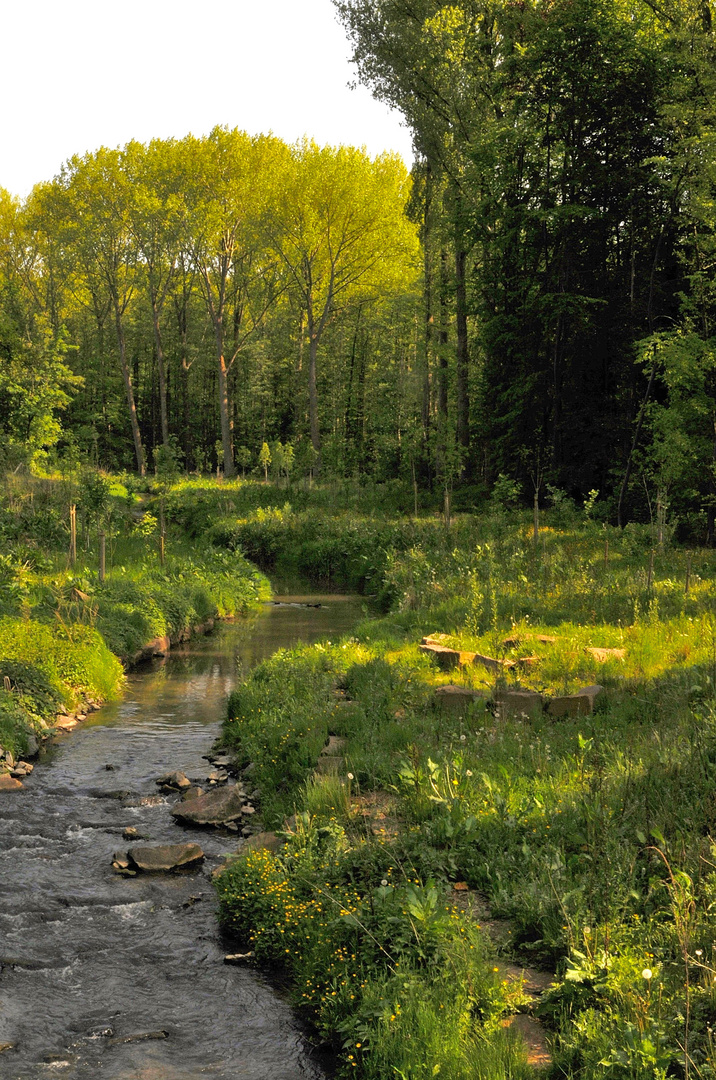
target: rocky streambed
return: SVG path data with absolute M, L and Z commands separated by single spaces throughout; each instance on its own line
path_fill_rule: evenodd
M 227 774 L 227 759 L 207 760 L 237 674 L 282 646 L 347 631 L 361 615 L 359 605 L 345 598 L 292 597 L 270 606 L 251 624 L 224 624 L 210 637 L 195 640 L 130 676 L 124 701 L 93 713 L 82 725 L 47 748 L 19 789 L 0 792 L 0 1076 L 9 1080 L 58 1076 L 84 1080 L 101 1076 L 130 1080 L 193 1080 L 200 1077 L 288 1080 L 324 1075 L 287 1004 L 252 966 L 224 964 L 233 947 L 220 936 L 210 876 L 226 855 L 259 829 L 260 793 Z

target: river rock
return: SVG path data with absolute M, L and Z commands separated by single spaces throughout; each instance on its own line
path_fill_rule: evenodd
M 27 748 L 26 752 L 28 757 L 33 757 L 38 754 L 39 748 L 39 744 L 37 738 L 33 735 L 29 735 L 27 738 Z
M 225 955 L 224 962 L 228 964 L 242 964 L 247 962 L 253 958 L 255 954 L 254 951 L 244 953 L 230 954 Z
M 163 788 L 171 790 L 182 790 L 191 787 L 191 782 L 187 776 L 181 771 L 175 771 L 166 774 L 156 780 L 156 783 Z
M 249 804 L 245 804 L 241 810 L 241 814 L 248 816 L 253 815 L 256 811 L 255 807 Z
M 172 810 L 172 815 L 181 821 L 194 825 L 220 825 L 226 822 L 235 820 L 241 817 L 244 801 L 244 797 L 237 787 L 222 787 L 207 793 L 195 799 L 176 804 Z
M 180 801 L 185 802 L 191 801 L 200 798 L 204 793 L 204 789 L 199 786 L 192 784 L 189 788 L 185 789 L 182 793 Z
M 112 867 L 116 870 L 128 870 L 130 865 L 127 853 L 122 851 L 118 851 L 113 854 L 112 861 Z
M 239 849 L 242 853 L 248 850 L 267 850 L 271 852 L 277 852 L 283 844 L 283 840 L 274 832 L 270 831 L 263 831 L 249 835 Z
M 0 1053 L 7 1051 L 14 1048 L 14 1044 L 10 1042 L 0 1042 Z
M 162 871 L 167 871 L 193 865 L 203 860 L 204 853 L 197 843 L 186 843 L 182 844 L 147 846 L 139 846 L 130 848 L 127 853 L 130 866 L 140 870 L 153 872 Z
M 223 783 L 227 782 L 229 778 L 227 773 L 222 770 L 218 770 L 209 774 L 206 779 L 208 783 L 212 784 Z
M 127 840 L 140 838 L 140 835 L 136 827 L 130 826 L 124 829 L 122 834 L 123 838 Z
M 15 791 L 23 788 L 22 781 L 7 774 L 0 774 L 0 792 Z

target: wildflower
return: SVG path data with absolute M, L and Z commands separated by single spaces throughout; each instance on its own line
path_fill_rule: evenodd
M 383 878 L 382 880 L 381 878 L 381 886 L 385 887 L 389 884 L 388 883 L 387 879 Z
M 353 780 L 354 779 L 354 775 L 350 772 L 347 773 L 347 777 L 349 780 Z
M 473 774 L 472 771 L 468 769 L 467 771 L 466 769 L 466 776 L 468 777 L 472 777 Z
M 699 949 L 695 950 L 695 955 L 700 957 L 701 956 L 703 955 L 703 950 Z
M 465 734 L 461 734 L 460 736 L 460 740 L 461 742 L 465 742 L 466 741 L 466 737 Z
M 648 968 L 644 968 L 641 974 L 643 978 L 648 981 L 652 978 L 652 971 Z

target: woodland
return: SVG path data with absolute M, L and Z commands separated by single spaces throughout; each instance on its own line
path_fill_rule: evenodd
M 520 483 L 525 499 L 548 503 L 550 486 L 581 500 L 597 490 L 605 517 L 618 524 L 670 514 L 686 537 L 713 542 L 716 511 L 714 309 L 714 45 L 709 0 L 674 0 L 660 6 L 635 0 L 439 4 L 432 0 L 344 0 L 335 5 L 351 41 L 360 79 L 403 114 L 414 136 L 416 159 L 411 172 L 390 154 L 373 159 L 360 149 L 299 144 L 217 128 L 207 136 L 136 143 L 77 156 L 23 201 L 2 194 L 0 221 L 0 419 L 4 467 L 76 456 L 108 469 L 153 470 L 163 455 L 187 471 L 234 473 L 257 469 L 263 444 L 296 474 L 404 481 L 432 494 L 463 487 L 470 505 L 485 497 L 501 474 Z
M 333 0 L 362 82 L 404 116 L 414 140 L 411 170 L 397 156 L 225 129 L 76 155 L 24 200 L 0 195 L 0 796 L 29 800 L 45 751 L 125 687 L 125 671 L 213 629 L 220 650 L 223 619 L 260 619 L 274 588 L 360 595 L 365 619 L 344 636 L 285 648 L 232 678 L 218 747 L 231 779 L 252 789 L 252 819 L 212 878 L 232 961 L 276 975 L 337 1077 L 468 1080 L 712 1080 L 716 1075 L 716 273 L 716 50 L 713 0 Z

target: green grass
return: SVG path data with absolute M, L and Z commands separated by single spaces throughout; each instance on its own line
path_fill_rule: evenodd
M 422 522 L 415 547 L 387 550 L 383 583 L 394 595 L 393 614 L 364 622 L 349 640 L 282 652 L 259 666 L 232 696 L 223 740 L 245 761 L 253 761 L 266 823 L 277 828 L 294 811 L 297 823 L 281 853 L 240 856 L 218 880 L 223 915 L 229 926 L 248 937 L 261 962 L 286 964 L 295 996 L 321 1035 L 339 1048 L 340 1075 L 496 1077 L 530 1074 L 499 1021 L 518 1006 L 509 988 L 491 981 L 494 947 L 463 912 L 456 913 L 452 884 L 464 881 L 508 927 L 506 957 L 555 970 L 555 987 L 540 1001 L 540 1015 L 555 1044 L 551 1075 L 581 1079 L 716 1075 L 711 1029 L 716 1013 L 716 798 L 716 624 L 712 553 L 693 552 L 688 594 L 685 590 L 687 552 L 669 549 L 655 555 L 650 583 L 648 533 L 609 531 L 609 563 L 604 562 L 604 531 L 586 523 L 570 530 L 545 529 L 536 552 L 525 522 L 460 520 L 448 536 L 439 521 Z M 448 681 L 495 692 L 495 676 L 477 666 L 442 674 L 417 647 L 423 634 L 449 632 L 453 645 L 507 659 L 537 654 L 537 667 L 506 672 L 503 682 L 559 694 L 596 681 L 605 687 L 594 714 L 555 722 L 544 713 L 498 720 L 483 701 L 458 714 L 439 710 L 433 690 Z M 329 733 L 347 738 L 342 794 L 352 793 L 351 810 L 311 772 Z M 624 658 L 600 663 L 586 649 L 624 648 Z M 321 909 L 305 922 L 300 905 Z M 555 637 L 554 646 L 534 641 L 539 634 Z
M 109 482 L 103 527 L 106 535 L 106 580 L 98 581 L 98 523 L 88 510 L 82 516 L 82 491 L 71 492 L 61 479 L 8 476 L 0 489 L 0 534 L 5 549 L 0 559 L 0 679 L 4 662 L 25 662 L 36 672 L 29 686 L 20 685 L 11 670 L 0 688 L 0 745 L 13 752 L 26 750 L 30 736 L 52 720 L 59 703 L 74 709 L 87 697 L 99 702 L 116 695 L 122 681 L 122 664 L 127 665 L 156 637 L 180 641 L 211 619 L 246 614 L 271 596 L 268 580 L 239 553 L 215 548 L 203 538 L 192 542 L 171 526 L 166 536 L 166 560 L 160 564 L 155 500 L 150 495 L 134 496 L 121 481 Z M 77 562 L 70 568 L 68 508 L 70 498 L 79 503 Z M 38 707 L 38 693 L 48 678 L 62 700 L 43 710 Z

